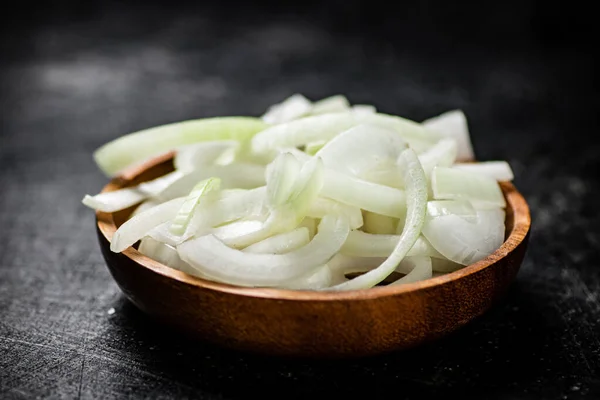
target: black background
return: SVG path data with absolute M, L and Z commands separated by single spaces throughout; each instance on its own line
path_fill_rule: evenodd
M 363 1 L 240 2 L 224 0 L 209 3 L 133 2 L 13 1 L 3 5 L 0 68 L 0 398 L 249 398 L 252 393 L 265 398 L 311 398 L 352 396 L 367 390 L 376 398 L 571 399 L 600 399 L 600 268 L 598 264 L 600 233 L 598 167 L 598 77 L 593 59 L 597 29 L 592 9 L 576 2 L 555 3 L 526 1 L 456 3 L 440 1 L 404 2 Z M 125 301 L 106 269 L 95 238 L 93 213 L 79 203 L 84 193 L 95 193 L 107 182 L 92 162 L 91 152 L 100 145 L 127 132 L 177 120 L 216 115 L 259 115 L 269 105 L 298 91 L 313 99 L 344 92 L 353 103 L 371 103 L 383 111 L 421 120 L 452 108 L 463 108 L 469 119 L 476 154 L 480 160 L 504 159 L 510 162 L 516 174 L 515 182 L 532 208 L 533 228 L 528 254 L 515 284 L 502 302 L 480 318 L 446 339 L 411 351 L 363 360 L 338 362 L 279 360 L 247 355 L 188 340 L 162 328 Z

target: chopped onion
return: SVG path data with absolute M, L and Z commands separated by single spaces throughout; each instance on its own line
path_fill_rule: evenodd
M 170 267 L 189 274 L 198 275 L 197 271 L 190 267 L 187 263 L 183 262 L 179 256 L 176 248 L 168 244 L 161 242 L 149 237 L 146 237 L 141 240 L 138 251 L 148 257 Z
M 400 235 L 391 235 L 371 234 L 359 231 L 351 231 L 346 241 L 340 251 L 343 254 L 351 256 L 364 257 L 389 257 L 393 252 L 400 239 Z M 408 256 L 423 256 L 444 258 L 423 236 L 419 236 L 415 243 L 407 253 Z
M 227 150 L 235 149 L 239 144 L 237 141 L 223 140 L 221 141 L 215 141 L 203 142 L 185 146 L 177 149 L 174 158 L 174 165 L 177 170 L 182 171 L 191 171 L 213 164 L 219 160 Z
M 340 95 L 336 95 L 321 100 L 314 103 L 310 112 L 313 116 L 314 115 L 339 112 L 348 111 L 350 108 L 350 104 L 348 100 L 345 96 Z
M 263 121 L 269 124 L 279 124 L 291 121 L 308 114 L 313 109 L 311 102 L 303 96 L 299 94 L 294 94 L 282 102 L 271 106 L 268 110 L 262 117 Z
M 176 235 L 180 235 L 184 234 L 191 218 L 194 210 L 206 194 L 212 191 L 220 189 L 221 180 L 218 178 L 209 178 L 197 184 L 186 198 L 178 212 L 174 218 L 170 228 L 170 232 Z

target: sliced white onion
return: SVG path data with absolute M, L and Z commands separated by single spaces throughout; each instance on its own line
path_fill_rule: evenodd
M 150 231 L 157 226 L 173 219 L 185 200 L 185 196 L 165 202 L 157 206 L 140 213 L 127 221 L 118 228 L 111 239 L 111 251 L 116 252 L 121 252 L 145 236 Z
M 285 289 L 298 290 L 317 290 L 325 288 L 332 285 L 333 279 L 333 275 L 331 269 L 326 264 L 309 273 L 309 274 L 281 284 L 281 287 Z
M 400 239 L 400 235 L 387 235 L 371 234 L 360 231 L 351 231 L 346 241 L 339 252 L 348 256 L 363 257 L 389 257 L 394 250 Z M 423 236 L 419 236 L 415 243 L 408 252 L 406 256 L 423 256 L 444 258 Z
M 187 195 L 195 185 L 199 182 L 209 178 L 219 178 L 221 181 L 221 188 L 253 189 L 265 185 L 265 167 L 255 164 L 237 163 L 229 165 L 216 165 L 206 166 L 186 173 L 170 184 L 158 194 L 159 198 L 166 200 Z
M 326 216 L 321 221 L 318 232 L 310 243 L 303 247 L 286 254 L 279 255 L 265 254 L 252 254 L 229 248 L 213 235 L 209 235 L 187 241 L 178 246 L 178 251 L 181 258 L 204 275 L 223 282 L 244 286 L 274 286 L 306 274 L 325 264 L 334 256 L 344 243 L 349 231 L 349 226 L 345 217 Z
M 363 124 L 374 125 L 394 130 L 403 139 L 408 142 L 415 151 L 422 152 L 440 139 L 441 135 L 423 128 L 420 124 L 400 117 L 383 114 L 361 113 L 333 113 L 303 118 L 268 128 L 256 135 L 251 140 L 253 152 L 259 154 L 272 152 L 279 148 L 299 147 L 318 140 L 330 140 L 339 134 L 355 126 Z
M 478 209 L 485 209 L 501 207 L 505 207 L 506 203 L 501 188 L 496 180 L 480 174 L 447 167 L 437 167 L 433 169 L 431 182 L 434 198 L 440 200 L 451 199 L 449 200 L 460 199 L 470 201 L 473 206 Z
M 196 120 L 184 121 L 143 130 L 120 137 L 104 145 L 94 152 L 94 158 L 99 167 L 106 175 L 111 176 L 115 175 L 127 168 L 145 161 L 151 158 L 182 146 L 198 142 L 216 140 L 240 140 L 247 139 L 269 126 L 259 119 L 248 117 L 218 117 Z
M 371 105 L 366 105 L 358 104 L 353 106 L 352 107 L 352 112 L 356 113 L 357 114 L 373 114 L 377 113 L 377 111 L 375 107 Z
M 432 277 L 433 270 L 432 269 L 432 262 L 430 257 L 420 256 L 415 257 L 406 257 L 403 261 L 406 263 L 411 263 L 413 266 L 410 272 L 403 277 L 389 284 L 391 285 L 389 286 L 396 285 L 406 284 L 428 279 Z
M 280 103 L 270 107 L 262 117 L 263 121 L 269 124 L 279 124 L 291 121 L 308 114 L 313 108 L 311 102 L 303 96 L 299 94 L 294 94 Z
M 314 103 L 310 112 L 311 115 L 317 115 L 321 114 L 341 112 L 348 111 L 350 108 L 350 104 L 348 100 L 345 96 L 341 95 L 336 95 L 321 100 Z
M 90 208 L 95 210 L 109 213 L 118 211 L 132 206 L 145 200 L 148 196 L 147 194 L 142 192 L 137 188 L 126 188 L 115 191 L 102 193 L 93 196 L 87 195 L 83 198 L 82 203 Z
M 300 227 L 293 230 L 276 235 L 246 247 L 243 251 L 248 253 L 267 254 L 284 254 L 297 249 L 309 243 L 310 239 L 308 227 Z
M 424 121 L 422 123 L 425 128 L 438 132 L 447 137 L 455 140 L 458 146 L 457 153 L 457 160 L 462 161 L 470 161 L 475 159 L 473 148 L 471 141 L 466 117 L 461 110 L 453 110 L 442 114 Z
M 359 229 L 363 224 L 363 217 L 360 208 L 347 205 L 327 198 L 319 197 L 312 204 L 306 215 L 313 218 L 322 218 L 326 215 L 332 214 L 335 215 L 342 215 L 348 218 L 351 229 Z
M 433 218 L 442 216 L 453 215 L 458 216 L 470 222 L 476 222 L 478 218 L 476 210 L 468 200 L 432 200 L 427 203 L 427 218 Z
M 363 224 L 363 231 L 368 233 L 377 234 L 391 235 L 396 233 L 399 220 L 395 218 L 374 213 L 367 211 L 363 213 L 364 226 Z
M 422 232 L 434 248 L 440 252 L 445 258 L 462 265 L 468 265 L 476 262 L 488 256 L 501 246 L 504 240 L 504 210 L 499 208 L 488 210 L 477 210 L 477 222 L 470 222 L 457 215 L 445 215 L 432 218 L 427 217 Z
M 367 125 L 361 124 L 339 134 L 325 145 L 316 155 L 322 159 L 326 168 L 361 179 L 371 177 L 370 181 L 382 184 L 389 182 L 402 182 L 402 175 L 396 166 L 396 162 L 400 153 L 407 147 L 406 142 L 394 131 L 388 128 L 384 128 L 374 125 Z
M 498 181 L 512 181 L 514 177 L 513 171 L 508 163 L 504 161 L 489 161 L 487 162 L 457 164 L 453 164 L 452 168 L 484 175 L 489 177 Z
M 375 286 L 386 278 L 393 272 L 415 243 L 419 236 L 425 217 L 427 198 L 427 185 L 423 170 L 416 154 L 412 149 L 406 149 L 401 154 L 399 158 L 399 166 L 404 172 L 404 181 L 406 186 L 407 198 L 407 214 L 405 227 L 395 248 L 391 255 L 381 265 L 374 269 L 347 282 L 331 287 L 330 290 L 349 290 L 369 288 Z
M 406 207 L 406 196 L 404 191 L 390 187 L 370 182 L 356 178 L 331 170 L 326 169 L 324 178 L 325 182 L 321 191 L 321 196 L 329 198 L 354 207 L 384 215 L 398 218 L 402 216 Z
M 455 161 L 457 154 L 457 145 L 455 141 L 451 139 L 443 139 L 427 150 L 418 156 L 423 167 L 425 175 L 429 179 L 433 170 L 436 166 L 447 167 L 451 166 Z
M 189 266 L 188 264 L 181 260 L 175 247 L 169 245 L 161 242 L 149 237 L 146 237 L 141 240 L 138 251 L 146 256 L 167 266 L 192 275 L 198 275 L 197 271 Z
M 270 202 L 273 206 L 278 206 L 284 204 L 290 197 L 295 186 L 297 177 L 303 165 L 290 153 L 285 152 L 278 155 L 273 162 L 268 165 L 266 171 L 267 195 Z
M 174 165 L 176 169 L 185 172 L 194 170 L 215 163 L 227 150 L 234 149 L 240 142 L 228 140 L 223 140 L 221 141 L 213 141 L 197 143 L 181 147 L 177 149 L 174 158 Z
M 186 231 L 193 214 L 194 210 L 198 205 L 207 195 L 209 193 L 220 189 L 221 180 L 218 178 L 209 178 L 199 183 L 194 187 L 186 198 L 173 220 L 169 229 L 172 234 L 179 235 L 183 235 Z

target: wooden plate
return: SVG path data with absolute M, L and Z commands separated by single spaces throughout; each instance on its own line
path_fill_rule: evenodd
M 378 354 L 412 347 L 450 333 L 483 313 L 503 295 L 515 277 L 525 254 L 531 221 L 527 203 L 511 183 L 500 183 L 507 201 L 506 218 L 506 240 L 500 249 L 485 259 L 455 272 L 420 282 L 398 286 L 381 286 L 366 290 L 342 292 L 304 292 L 287 290 L 237 287 L 204 280 L 170 268 L 143 255 L 132 246 L 121 253 L 110 252 L 110 241 L 117 227 L 125 221 L 134 207 L 113 214 L 97 212 L 97 231 L 101 249 L 111 274 L 126 296 L 140 309 L 164 322 L 199 338 L 232 348 L 265 354 L 316 357 L 354 357 Z M 102 191 L 111 191 L 155 178 L 173 170 L 172 154 L 166 154 L 131 170 L 110 182 Z

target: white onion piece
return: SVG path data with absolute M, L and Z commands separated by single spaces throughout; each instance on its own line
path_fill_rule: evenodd
M 161 199 L 166 200 L 187 195 L 197 183 L 206 179 L 214 177 L 221 179 L 221 188 L 253 189 L 265 185 L 265 167 L 255 164 L 238 163 L 225 166 L 218 165 L 206 166 L 186 173 L 172 183 L 157 195 Z
M 169 229 L 172 234 L 177 235 L 182 235 L 185 233 L 194 211 L 201 201 L 206 198 L 209 193 L 220 189 L 221 182 L 219 178 L 209 178 L 195 185 L 194 187 L 186 198 L 173 220 Z
M 348 100 L 345 96 L 341 95 L 336 95 L 318 101 L 313 104 L 310 113 L 312 115 L 317 115 L 321 114 L 341 112 L 348 111 L 350 108 L 350 104 Z
M 157 206 L 140 213 L 127 221 L 118 228 L 112 237 L 110 249 L 114 252 L 121 252 L 145 236 L 150 231 L 157 226 L 173 219 L 186 198 L 182 197 L 165 202 Z
M 368 233 L 375 234 L 386 234 L 391 235 L 396 233 L 397 228 L 399 220 L 395 218 L 374 213 L 367 211 L 363 213 L 364 226 L 363 224 L 363 231 Z
M 405 284 L 416 282 L 428 279 L 432 277 L 433 270 L 432 269 L 432 262 L 430 257 L 421 256 L 419 257 L 407 257 L 403 260 L 405 263 L 409 263 L 413 264 L 412 270 L 407 274 L 403 277 L 391 283 L 390 282 L 390 286 Z
M 452 200 L 457 199 L 468 200 L 477 209 L 490 209 L 506 206 L 506 202 L 501 189 L 497 181 L 484 175 L 452 168 L 442 167 L 437 167 L 433 169 L 431 182 L 434 198 L 438 200 Z
M 376 285 L 382 281 L 393 272 L 412 247 L 418 238 L 425 218 L 426 205 L 427 201 L 427 185 L 423 170 L 416 154 L 413 150 L 409 148 L 403 151 L 398 160 L 399 166 L 404 172 L 404 180 L 406 187 L 407 214 L 405 227 L 393 252 L 386 260 L 386 261 L 376 268 L 347 282 L 331 287 L 330 290 L 350 290 L 370 288 Z
M 406 207 L 406 196 L 404 191 L 352 177 L 332 170 L 326 169 L 324 178 L 325 182 L 321 191 L 321 196 L 335 200 L 345 204 L 376 213 L 384 215 L 398 218 L 404 215 L 404 210 Z
M 427 217 L 432 218 L 449 215 L 453 215 L 458 216 L 470 222 L 476 222 L 478 218 L 476 210 L 468 200 L 433 200 L 427 202 Z
M 174 171 L 165 175 L 150 181 L 145 182 L 133 187 L 120 189 L 115 191 L 101 193 L 94 196 L 86 195 L 82 201 L 83 204 L 93 209 L 104 212 L 114 212 L 119 211 L 134 205 L 147 199 L 156 196 L 173 182 L 183 175 L 180 171 Z
M 141 240 L 138 251 L 144 255 L 169 267 L 193 275 L 198 275 L 197 271 L 191 267 L 180 258 L 175 247 L 161 242 L 149 237 L 146 237 Z
M 270 204 L 274 206 L 281 205 L 288 201 L 294 189 L 298 175 L 303 165 L 297 160 L 295 156 L 290 153 L 281 153 L 276 157 L 274 161 L 267 166 L 266 171 L 267 194 Z
M 317 290 L 325 288 L 332 285 L 333 279 L 333 275 L 331 269 L 326 264 L 311 272 L 307 275 L 281 284 L 281 288 L 293 290 Z
M 239 141 L 224 140 L 220 141 L 213 141 L 197 143 L 177 148 L 173 161 L 176 170 L 188 172 L 214 163 L 222 156 L 225 151 L 232 149 L 239 145 Z
M 400 235 L 389 235 L 371 234 L 360 231 L 351 231 L 346 241 L 339 252 L 348 256 L 365 257 L 389 257 L 400 240 Z M 423 236 L 419 236 L 415 243 L 408 252 L 406 256 L 423 256 L 444 258 Z
M 127 168 L 141 163 L 151 158 L 182 146 L 198 142 L 217 140 L 241 140 L 250 138 L 256 133 L 269 126 L 259 119 L 250 117 L 217 117 L 179 122 L 143 130 L 120 137 L 104 145 L 95 151 L 94 158 L 100 169 L 108 176 L 113 176 Z
M 312 103 L 302 95 L 298 94 L 294 94 L 280 103 L 270 106 L 266 113 L 261 117 L 263 121 L 269 124 L 279 124 L 291 121 L 308 114 L 312 109 Z
M 451 139 L 443 139 L 427 150 L 418 156 L 423 168 L 424 172 L 427 178 L 429 179 L 433 170 L 436 166 L 449 167 L 454 163 L 457 155 L 457 145 L 455 141 Z
M 266 195 L 266 187 L 262 187 L 250 190 L 223 190 L 217 194 L 211 204 L 196 210 L 188 226 L 187 232 L 194 234 L 197 232 L 204 232 L 206 228 L 211 228 L 223 225 L 230 222 L 242 219 L 252 220 L 265 218 L 268 211 Z
M 297 249 L 309 243 L 310 239 L 308 227 L 300 227 L 293 230 L 276 235 L 246 247 L 243 251 L 248 253 L 267 254 L 284 254 Z
M 86 195 L 81 202 L 88 207 L 98 211 L 109 213 L 115 212 L 127 208 L 143 201 L 149 196 L 138 189 L 138 188 L 125 188 L 116 191 L 101 193 L 94 196 Z
M 427 216 L 422 232 L 434 248 L 440 252 L 445 258 L 462 265 L 468 265 L 476 262 L 488 256 L 501 246 L 504 240 L 504 221 L 505 211 L 499 208 L 488 210 L 477 210 L 477 222 L 470 222 L 456 215 L 448 215 L 431 218 Z
M 130 219 L 136 215 L 137 215 L 160 204 L 161 204 L 161 201 L 154 199 L 150 199 L 143 202 L 137 207 L 135 209 L 128 218 Z
M 352 111 L 356 114 L 373 114 L 377 113 L 376 107 L 369 105 L 357 104 L 352 106 Z
M 264 254 L 252 254 L 229 248 L 213 235 L 209 235 L 187 241 L 178 246 L 178 251 L 182 259 L 205 275 L 222 282 L 244 286 L 275 286 L 306 274 L 327 263 L 338 251 L 345 241 L 349 231 L 349 226 L 346 218 L 333 216 L 326 216 L 321 221 L 318 232 L 312 241 L 305 246 L 289 253 L 280 255 Z
M 316 141 L 308 143 L 305 147 L 304 150 L 305 153 L 311 156 L 313 156 L 319 151 L 326 145 L 327 141 L 321 140 L 320 141 Z
M 466 117 L 461 110 L 452 110 L 444 113 L 440 115 L 426 120 L 421 123 L 426 128 L 440 133 L 444 136 L 455 140 L 458 146 L 457 151 L 457 161 L 471 161 L 475 159 L 473 148 L 470 136 Z
M 342 112 L 344 113 L 333 113 L 307 117 L 268 128 L 256 135 L 251 140 L 252 151 L 257 154 L 266 154 L 274 151 L 278 148 L 299 147 L 318 140 L 330 140 L 340 133 L 358 125 L 365 124 L 374 125 L 394 130 L 403 139 L 410 144 L 415 151 L 422 152 L 440 139 L 440 135 L 435 132 L 427 130 L 417 123 L 400 117 L 382 114 Z
M 367 176 L 371 177 L 370 181 L 382 184 L 389 182 L 402 182 L 402 175 L 396 166 L 396 162 L 400 154 L 407 146 L 405 141 L 393 130 L 373 125 L 359 125 L 339 134 L 325 145 L 316 155 L 322 159 L 326 168 L 361 179 L 366 179 Z M 373 177 L 381 179 L 373 181 Z
M 514 177 L 513 171 L 508 163 L 504 161 L 489 161 L 487 162 L 457 164 L 453 164 L 452 168 L 484 175 L 489 177 L 498 181 L 512 181 Z
M 324 216 L 330 214 L 347 216 L 351 229 L 359 229 L 363 224 L 363 217 L 360 208 L 347 205 L 327 198 L 319 197 L 311 205 L 306 215 L 312 218 L 323 218 Z

